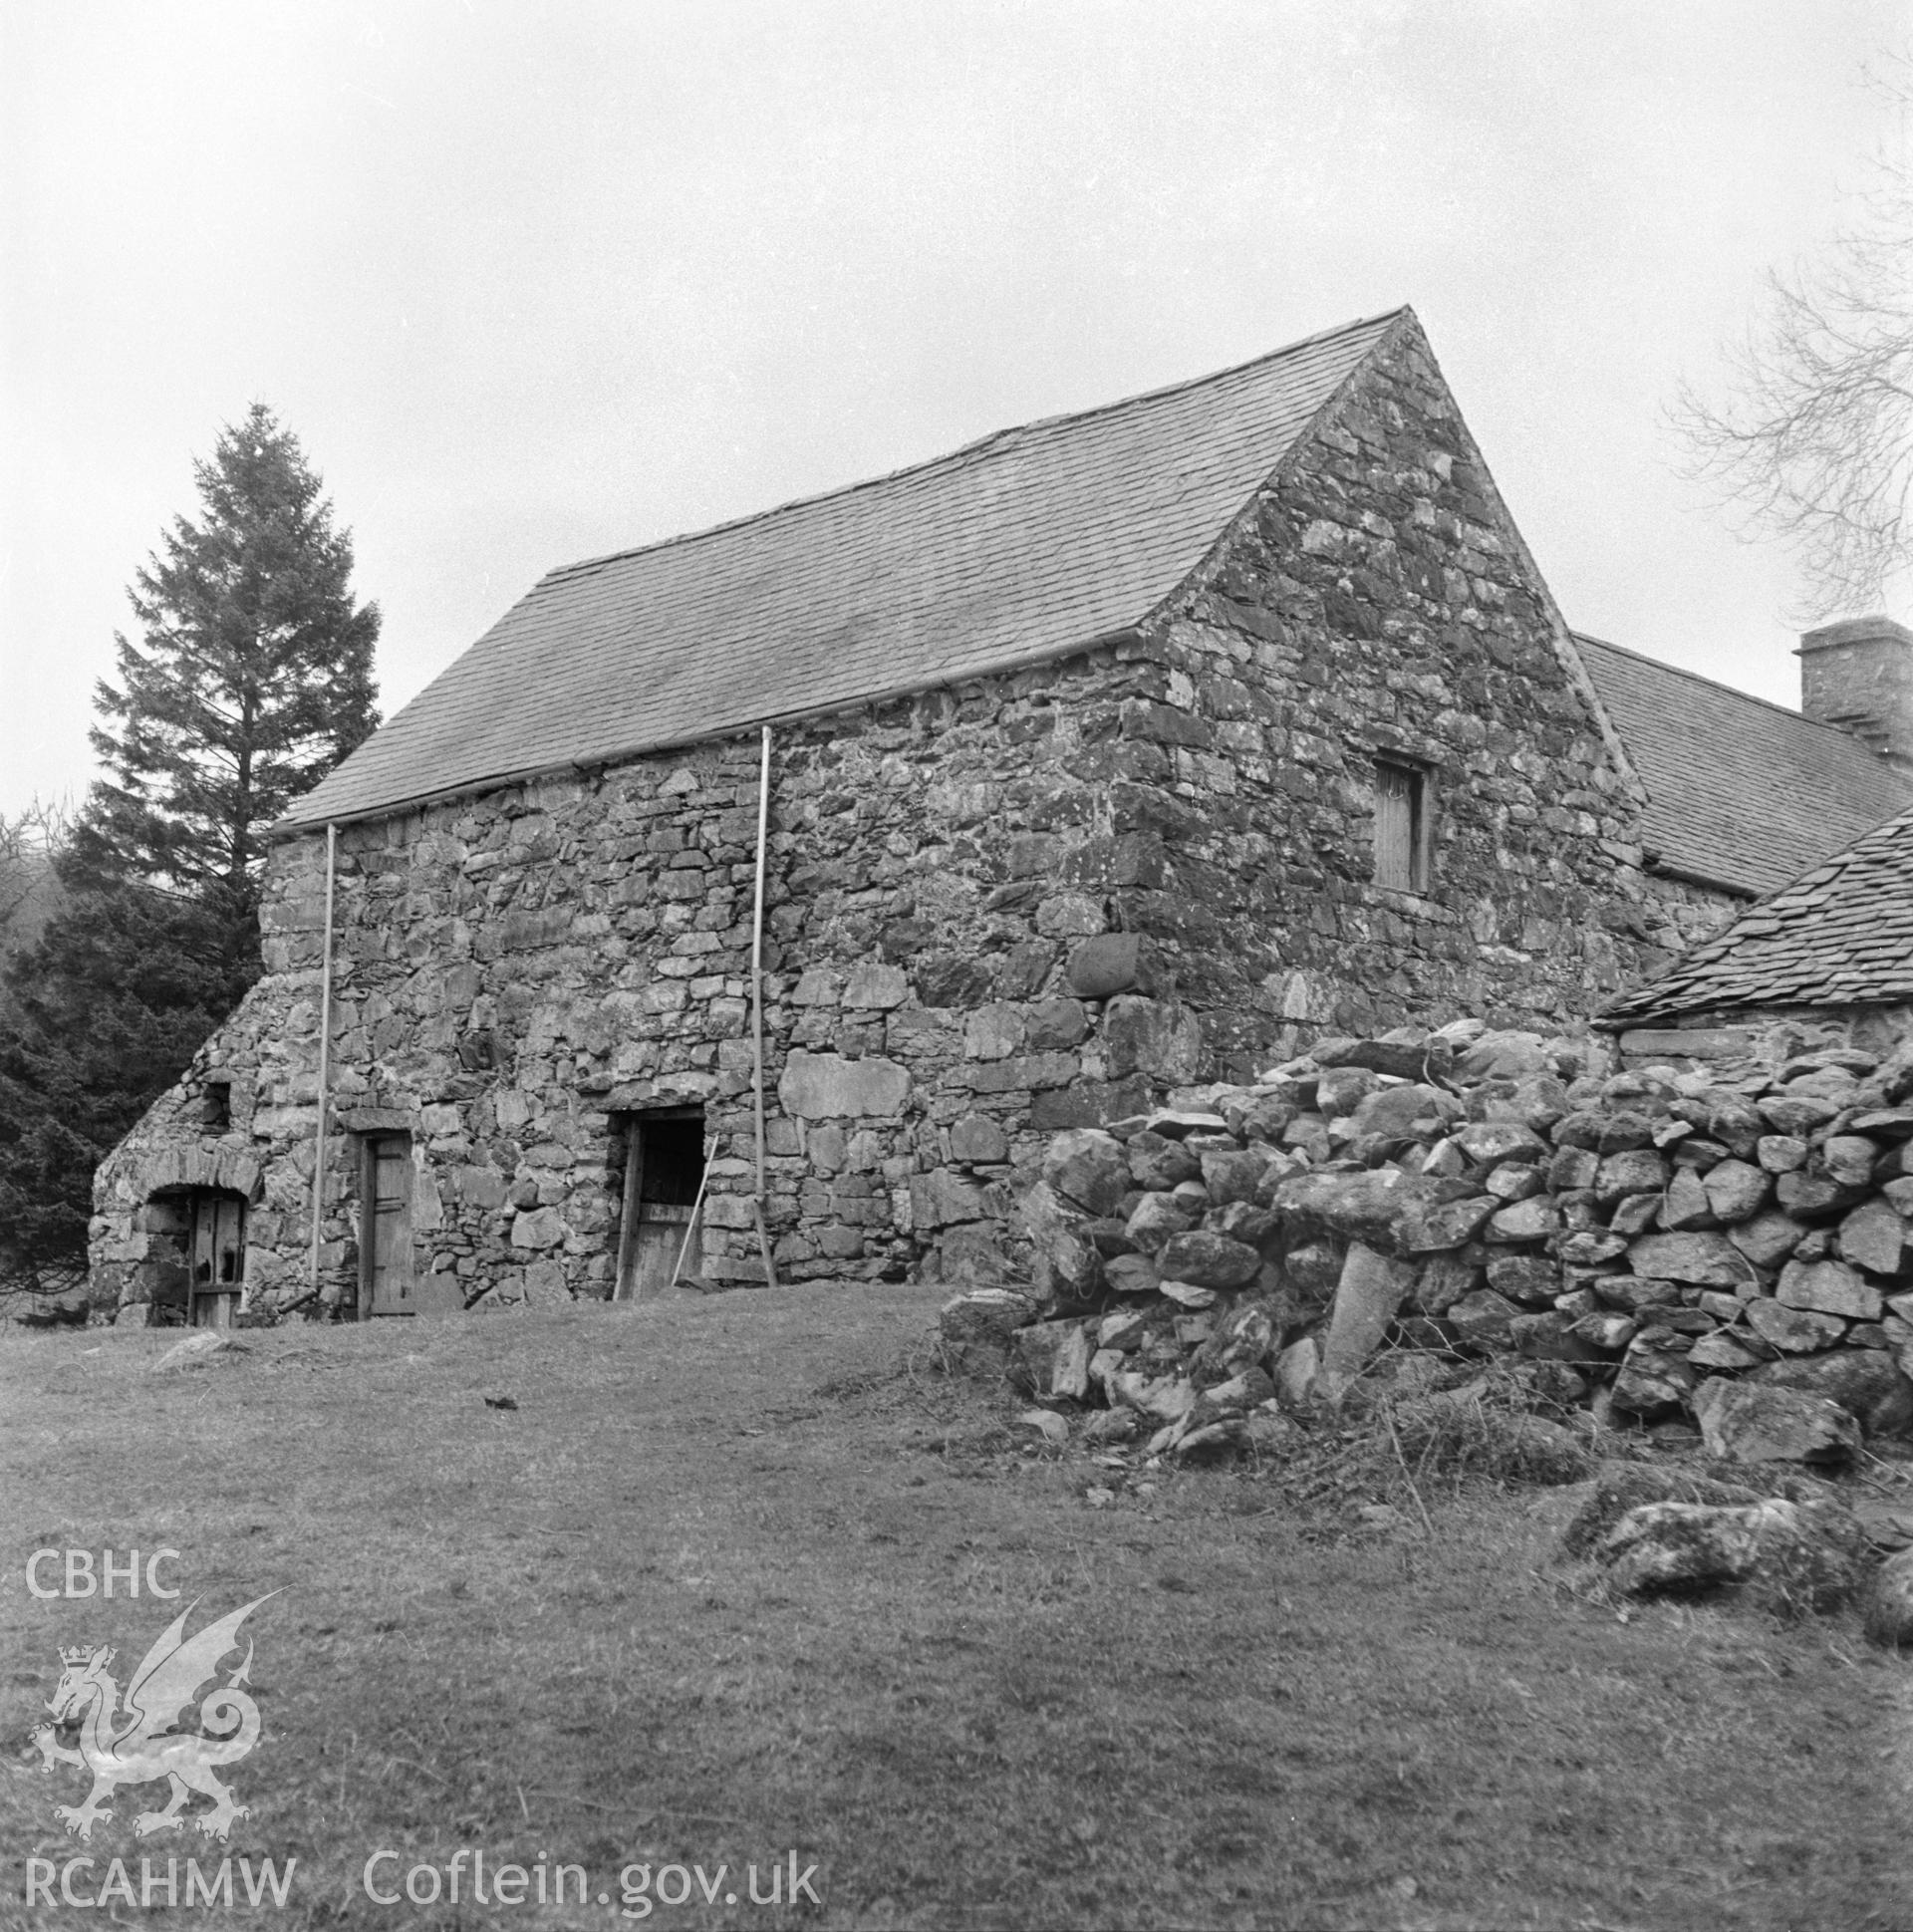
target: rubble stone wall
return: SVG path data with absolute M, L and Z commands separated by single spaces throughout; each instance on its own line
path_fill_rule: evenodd
M 1844 1045 L 1821 1046 L 1731 1078 L 1666 1062 L 1606 1074 L 1600 1041 L 1490 1031 L 1467 1019 L 1430 1034 L 1403 1027 L 1375 1039 L 1326 1039 L 1248 1087 L 1218 1085 L 1184 1094 L 1182 1107 L 1056 1138 L 1023 1205 L 1037 1260 L 1026 1289 L 976 1290 L 946 1308 L 945 1335 L 959 1346 L 992 1333 L 1009 1340 L 1023 1384 L 1038 1396 L 1107 1411 L 1092 1434 L 1114 1442 L 1154 1426 L 1148 1452 L 1239 1444 L 1253 1414 L 1342 1394 L 1385 1338 L 1453 1359 L 1508 1354 L 1547 1365 L 1558 1400 L 1592 1400 L 1609 1415 L 1683 1431 L 1691 1416 L 1714 1452 L 1752 1460 L 1846 1461 L 1863 1437 L 1913 1431 L 1913 1043 L 1882 1057 Z
M 1652 967 L 1681 942 L 1640 870 L 1636 801 L 1556 641 L 1541 589 L 1420 338 L 1411 332 L 1305 439 L 1176 600 L 1132 638 L 1074 658 L 779 730 L 772 765 L 766 967 L 769 1226 L 780 1275 L 997 1277 L 1015 1201 L 1051 1133 L 1131 1114 L 1177 1086 L 1244 1070 L 1329 1020 L 1350 1029 L 1471 1006 L 1503 1023 L 1558 1027 Z M 758 745 L 743 740 L 675 751 L 341 828 L 337 880 L 332 1105 L 316 1309 L 349 1310 L 357 1296 L 358 1133 L 401 1129 L 412 1135 L 414 1269 L 488 1305 L 611 1291 L 619 1211 L 616 1113 L 701 1101 L 710 1160 L 703 1271 L 719 1280 L 762 1278 L 753 1220 L 748 975 Z M 307 1256 L 317 1077 L 324 840 L 304 835 L 275 849 L 264 916 L 266 978 L 99 1173 L 94 1248 L 97 1297 L 149 1306 L 164 1261 L 147 1205 L 211 1162 L 251 1162 L 247 1280 L 255 1307 L 286 1309 L 314 1297 Z M 1376 752 L 1423 768 L 1432 800 L 1433 882 L 1419 895 L 1373 884 Z M 230 1126 L 206 1125 L 205 1089 L 230 1085 Z
M 1678 952 L 1712 939 L 1751 907 L 1753 896 L 1649 871 L 1644 879 L 1644 892 L 1649 908 L 1637 933 L 1640 938 Z
M 1468 1010 L 1498 1023 L 1556 1027 L 1591 1014 L 1611 992 L 1655 969 L 1684 946 L 1687 898 L 1644 876 L 1635 800 L 1598 728 L 1582 680 L 1562 651 L 1544 589 L 1421 338 L 1411 332 L 1305 448 L 1278 487 L 1264 492 L 1171 607 L 1167 635 L 1197 665 L 1172 755 L 1177 794 L 1206 789 L 1213 803 L 1175 839 L 1179 894 L 1140 895 L 1136 915 L 1146 929 L 1181 932 L 1203 958 L 1184 990 L 1200 1006 L 1244 1016 L 1217 1042 L 1234 1079 L 1327 1026 L 1349 1033 Z M 1432 887 L 1422 895 L 1374 884 L 1376 755 L 1420 765 L 1433 806 Z M 1270 1033 L 1271 1008 L 1290 1030 Z

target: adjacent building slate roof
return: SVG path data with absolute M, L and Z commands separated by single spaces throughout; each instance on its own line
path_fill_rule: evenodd
M 1913 801 L 1913 782 L 1848 733 L 1753 695 L 1596 639 L 1577 635 L 1575 645 L 1649 794 L 1642 836 L 1660 869 L 1757 897 L 1770 893 Z
M 1667 974 L 1612 1004 L 1602 1016 L 1604 1022 L 1639 1021 L 1727 1009 L 1782 1006 L 1895 1004 L 1913 1001 L 1913 809 L 1907 809 L 1752 908 L 1715 939 L 1684 956 Z
M 287 815 L 284 829 L 370 813 L 472 784 L 723 735 L 763 719 L 936 684 L 1012 663 L 1065 654 L 1137 624 L 1192 571 L 1339 388 L 1406 310 L 1310 338 L 1232 371 L 1089 412 L 998 433 L 939 460 L 704 532 L 556 570 Z

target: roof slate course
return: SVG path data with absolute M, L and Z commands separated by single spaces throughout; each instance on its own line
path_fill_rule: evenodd
M 1913 801 L 1913 782 L 1842 729 L 1614 645 L 1577 634 L 1574 642 L 1649 794 L 1642 839 L 1666 870 L 1756 896 L 1770 893 Z
M 1614 1024 L 1741 1008 L 1825 1004 L 1894 1004 L 1913 1001 L 1913 809 L 1909 807 L 1760 903 L 1713 940 L 1685 955 L 1667 974 L 1608 1006 L 1602 1018 Z
M 467 785 L 723 735 L 765 719 L 948 681 L 1014 661 L 1067 653 L 1139 623 L 1192 571 L 1348 377 L 1408 312 L 1400 311 L 1308 339 L 1233 370 L 1092 411 L 1003 431 L 933 462 L 700 533 L 557 569 L 280 821 L 285 829 L 368 813 Z

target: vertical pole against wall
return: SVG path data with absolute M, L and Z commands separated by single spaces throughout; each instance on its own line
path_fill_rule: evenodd
M 323 1199 L 327 1146 L 327 1116 L 330 1063 L 333 941 L 337 824 L 327 824 L 326 875 L 321 964 L 320 1020 L 315 1147 L 312 1192 L 310 1262 L 310 1285 L 315 1297 L 320 1290 Z
M 767 1285 L 776 1285 L 766 1222 L 765 1107 L 762 1002 L 763 977 L 762 949 L 766 866 L 768 797 L 772 738 L 769 724 L 762 725 L 752 951 L 752 1011 L 755 1130 L 755 1222 Z

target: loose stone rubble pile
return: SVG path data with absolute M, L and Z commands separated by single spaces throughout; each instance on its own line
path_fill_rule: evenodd
M 1603 1040 L 1501 1031 L 1468 1019 L 1429 1033 L 1404 1028 L 1369 1039 L 1328 1039 L 1249 1086 L 1179 1090 L 1172 1109 L 1054 1137 L 1022 1207 L 1033 1249 L 1029 1287 L 975 1290 L 947 1306 L 943 1334 L 954 1350 L 1003 1349 L 1021 1386 L 1059 1415 L 1086 1411 L 1081 1434 L 1098 1443 L 1138 1441 L 1148 1454 L 1218 1452 L 1282 1433 L 1282 1409 L 1341 1397 L 1384 1341 L 1467 1357 L 1508 1354 L 1547 1364 L 1556 1394 L 1587 1402 L 1606 1420 L 1699 1428 L 1709 1453 L 1748 1461 L 1842 1462 L 1866 1435 L 1901 1435 L 1913 1419 L 1913 1048 L 1882 1061 L 1845 1049 L 1815 1052 L 1730 1085 L 1668 1065 L 1610 1072 Z

